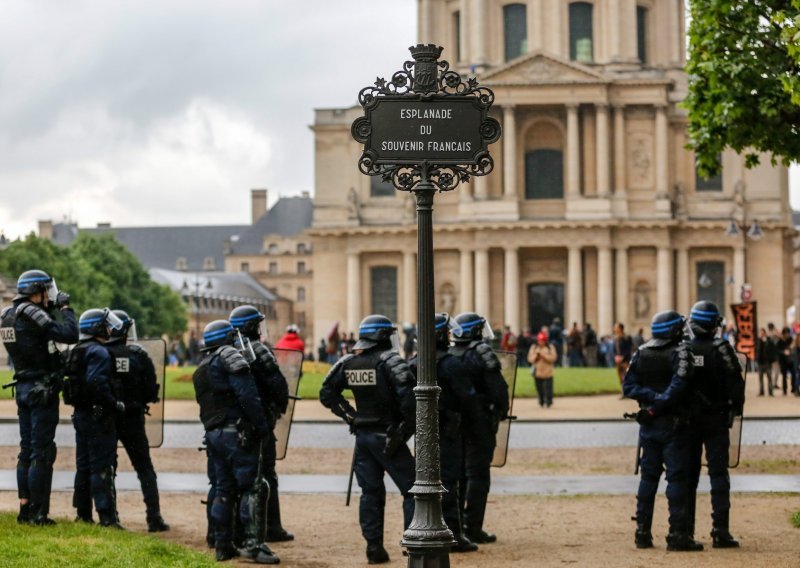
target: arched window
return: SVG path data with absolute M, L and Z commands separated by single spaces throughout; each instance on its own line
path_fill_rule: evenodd
M 588 62 L 593 61 L 593 4 L 586 2 L 574 2 L 569 4 L 569 27 L 570 59 L 575 61 Z
M 527 37 L 526 6 L 523 4 L 516 3 L 503 6 L 504 33 L 505 53 L 505 62 L 527 53 Z
M 563 151 L 554 149 L 539 149 L 526 152 L 525 157 L 525 199 L 559 199 L 564 197 L 563 176 Z
M 637 6 L 636 15 L 637 13 L 637 43 L 638 57 L 641 63 L 647 63 L 647 53 L 648 9 L 642 6 Z

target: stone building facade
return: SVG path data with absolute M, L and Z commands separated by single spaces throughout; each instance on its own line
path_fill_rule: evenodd
M 419 0 L 419 42 L 444 45 L 443 58 L 462 73 L 475 72 L 479 81 L 496 92 L 493 114 L 503 126 L 502 140 L 491 146 L 496 171 L 436 198 L 434 216 L 436 310 L 455 312 L 474 310 L 486 315 L 494 326 L 508 324 L 514 330 L 542 325 L 559 316 L 566 324 L 590 322 L 602 335 L 618 320 L 630 328 L 646 327 L 654 311 L 675 308 L 684 312 L 698 299 L 711 299 L 725 306 L 738 300 L 742 283 L 751 282 L 761 321 L 782 322 L 793 299 L 792 241 L 794 233 L 789 205 L 787 168 L 770 166 L 766 156 L 759 167 L 748 171 L 741 156 L 725 151 L 721 176 L 711 179 L 698 178 L 687 142 L 687 117 L 680 104 L 687 92 L 684 9 L 682 0 L 532 0 L 508 3 L 497 0 Z M 412 198 L 358 172 L 356 164 L 362 148 L 350 136 L 350 123 L 362 113 L 360 107 L 316 110 L 314 126 L 316 175 L 313 219 L 315 329 L 326 330 L 337 320 L 352 331 L 365 314 L 381 311 L 401 322 L 416 320 L 416 233 Z M 757 241 L 744 236 L 755 222 L 763 234 Z M 363 85 L 354 85 L 354 94 L 372 79 L 367 69 Z M 409 54 L 398 52 L 397 69 Z M 728 235 L 732 221 L 740 235 Z

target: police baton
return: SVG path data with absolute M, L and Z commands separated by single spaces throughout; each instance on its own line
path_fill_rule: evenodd
M 637 443 L 635 462 L 634 475 L 638 475 L 640 467 L 642 446 L 641 445 L 641 439 L 640 437 Z M 624 413 L 623 418 L 627 420 L 636 420 L 638 416 L 638 413 Z
M 3 390 L 17 386 L 18 382 L 17 380 L 12 381 L 12 382 L 2 385 L 2 388 Z
M 356 461 L 356 450 L 354 446 L 352 459 L 348 483 L 346 499 L 346 506 L 349 506 L 351 498 L 352 488 L 354 474 L 354 470 Z

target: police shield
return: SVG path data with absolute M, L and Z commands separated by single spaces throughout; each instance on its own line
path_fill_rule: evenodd
M 508 387 L 509 399 L 509 416 L 512 415 L 513 402 L 516 378 L 517 364 L 517 355 L 511 352 L 495 351 L 501 365 L 501 373 Z M 510 417 L 500 422 L 496 438 L 496 444 L 491 465 L 494 467 L 503 467 L 507 459 L 508 444 L 512 419 Z
M 148 411 L 145 417 L 145 429 L 150 447 L 159 447 L 163 444 L 164 430 L 165 373 L 166 363 L 166 342 L 160 338 L 142 339 L 134 343 L 144 348 L 154 365 L 159 388 L 159 402 L 148 404 Z
M 276 459 L 280 460 L 284 459 L 286 455 L 294 408 L 298 391 L 304 353 L 302 351 L 283 349 L 272 349 L 281 371 L 287 382 L 290 397 L 286 412 L 277 420 L 274 432 L 276 439 Z
M 740 458 L 743 414 L 733 416 L 730 428 L 729 437 L 729 467 L 734 468 L 738 466 Z M 746 383 L 747 364 L 748 360 L 746 355 L 737 351 L 737 356 L 741 367 L 742 381 Z

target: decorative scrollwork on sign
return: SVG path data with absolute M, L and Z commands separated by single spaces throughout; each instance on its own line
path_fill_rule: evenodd
M 464 80 L 459 73 L 450 69 L 448 61 L 438 61 L 443 48 L 432 44 L 410 47 L 413 61 L 406 61 L 401 70 L 394 73 L 390 81 L 380 78 L 359 92 L 358 99 L 366 114 L 356 119 L 350 128 L 353 138 L 366 146 L 358 163 L 361 172 L 367 175 L 380 176 L 400 191 L 413 191 L 423 179 L 432 182 L 439 191 L 450 191 L 473 176 L 488 175 L 495 165 L 486 146 L 500 139 L 501 127 L 497 120 L 486 115 L 494 101 L 494 93 L 488 88 L 480 86 L 474 77 Z M 392 111 L 380 109 L 381 105 L 392 105 Z M 382 128 L 375 127 L 380 119 Z

